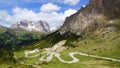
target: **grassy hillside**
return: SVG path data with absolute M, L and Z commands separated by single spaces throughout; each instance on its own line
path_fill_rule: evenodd
M 75 45 L 71 45 L 73 44 L 69 42 L 77 41 L 79 37 L 80 38 L 82 36 L 76 36 L 75 34 L 67 33 L 63 35 L 59 35 L 61 34 L 57 31 L 55 32 L 50 34 L 46 36 L 42 37 L 42 39 L 41 39 L 36 42 L 36 41 L 31 44 L 28 45 L 30 46 L 23 46 L 23 49 L 30 49 L 41 48 L 39 49 L 51 47 L 58 42 L 62 40 L 67 40 L 66 44 L 64 45 L 66 46 L 75 47 Z
M 22 65 L 20 62 L 16 61 L 13 53 L 15 51 L 20 50 L 21 46 L 28 44 L 30 44 L 34 41 L 36 41 L 40 39 L 42 39 L 40 38 L 48 33 L 33 32 L 32 32 L 22 29 L 18 28 L 20 29 L 11 29 L 6 27 L 0 26 L 0 68 L 22 68 L 20 67 L 27 68 L 34 68 L 33 66 L 29 65 Z
M 0 33 L 1 33 L 5 32 L 7 28 L 0 25 Z
M 89 54 L 102 56 L 111 58 L 120 59 L 120 31 L 118 31 L 118 28 L 117 30 L 106 33 L 103 36 L 104 31 L 100 31 L 96 32 L 98 34 L 89 35 L 88 37 L 88 35 L 80 37 L 79 37 L 77 41 L 66 42 L 67 44 L 66 43 L 67 50 L 62 51 L 60 54 L 61 54 L 61 58 L 65 60 L 71 60 L 73 59 L 69 56 L 67 55 L 71 52 L 81 52 Z M 75 68 L 73 67 L 82 68 L 102 68 L 100 67 L 105 68 L 118 68 L 120 67 L 120 63 L 118 62 L 111 61 L 100 59 L 93 58 L 79 55 L 75 55 L 75 57 L 77 57 L 80 61 L 76 63 L 70 64 L 65 63 L 61 62 L 56 58 L 55 57 L 51 60 L 53 61 L 47 62 L 40 62 L 38 59 L 43 55 L 41 54 L 43 50 L 39 51 L 41 52 L 30 54 L 30 56 L 37 54 L 40 54 L 40 56 L 33 58 L 25 58 L 24 55 L 25 57 L 24 51 L 26 50 L 24 50 L 19 51 L 15 51 L 14 53 L 14 57 L 16 60 L 17 61 L 16 64 L 12 64 L 8 63 L 6 64 L 2 63 L 0 66 L 1 68 L 5 68 L 5 67 L 2 66 L 5 65 L 6 67 L 7 68 L 12 67 L 20 67 L 31 68 L 29 67 L 35 68 L 31 66 L 32 65 L 34 65 L 41 68 L 57 68 L 55 67 L 60 68 Z M 39 46 L 41 47 L 43 45 L 40 45 L 41 43 L 41 41 L 37 41 L 39 42 L 36 44 L 40 44 L 37 46 L 36 47 L 37 48 Z M 35 47 L 35 44 L 33 47 L 33 44 L 29 50 L 33 50 Z M 19 61 L 25 62 L 25 65 L 21 65 Z M 69 45 L 71 43 L 76 47 L 69 47 Z M 44 41 L 46 39 L 41 40 Z M 40 63 L 38 64 L 35 63 Z M 29 66 L 30 63 L 31 65 Z M 49 37 L 51 37 L 50 35 Z M 29 49 L 25 49 L 27 50 Z M 47 43 L 46 44 L 47 46 Z
M 43 36 L 48 33 L 33 32 L 28 31 L 20 28 L 18 29 L 12 29 L 4 27 L 1 27 L 0 30 L 1 30 L 0 33 L 0 47 L 7 47 L 5 46 L 10 47 L 17 47 L 22 46 L 28 43 L 32 43 L 34 41 L 38 40 Z
M 103 36 L 104 31 L 99 31 L 95 32 L 98 34 L 87 35 L 80 37 L 79 37 L 77 41 L 73 41 L 65 42 L 68 44 L 65 44 L 67 49 L 62 51 L 60 54 L 61 54 L 61 58 L 68 61 L 72 60 L 72 59 L 68 54 L 71 52 L 81 52 L 94 55 L 102 56 L 111 58 L 118 59 L 120 60 L 120 41 L 119 43 L 120 39 L 120 31 L 116 30 L 106 33 Z M 61 62 L 55 57 L 51 60 L 53 61 L 47 62 L 42 62 L 38 60 L 42 55 L 41 53 L 42 53 L 44 49 L 41 49 L 41 51 L 36 53 L 30 54 L 30 56 L 32 56 L 36 54 L 40 54 L 40 56 L 33 58 L 27 58 L 23 57 L 25 56 L 24 54 L 24 50 L 18 51 L 19 52 L 14 52 L 15 57 L 18 58 L 15 60 L 19 60 L 26 63 L 27 64 L 32 64 L 37 66 L 41 68 L 75 68 L 73 67 L 82 68 L 118 68 L 120 67 L 120 63 L 118 62 L 111 61 L 100 59 L 88 57 L 79 55 L 75 55 L 75 57 L 77 57 L 80 61 L 76 63 L 70 64 L 65 63 Z M 73 43 L 71 44 L 75 46 L 76 47 L 69 47 L 69 44 Z M 73 36 L 69 36 L 69 38 L 71 37 Z M 50 35 L 49 39 L 51 37 Z M 42 45 L 40 46 L 39 44 L 40 48 Z M 42 40 L 43 41 L 46 39 Z M 40 63 L 38 64 L 35 63 Z M 75 36 L 74 37 L 75 39 Z M 34 50 L 34 47 L 33 48 Z

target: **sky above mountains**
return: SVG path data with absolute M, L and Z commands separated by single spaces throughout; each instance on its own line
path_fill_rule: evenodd
M 40 20 L 47 21 L 51 28 L 51 29 L 55 29 L 57 26 L 62 25 L 66 17 L 71 15 L 72 14 L 76 13 L 82 6 L 85 7 L 85 5 L 89 3 L 89 0 L 0 0 L 0 25 L 6 26 L 8 27 L 12 25 L 10 24 L 16 23 L 16 22 L 24 19 L 36 22 L 36 21 Z

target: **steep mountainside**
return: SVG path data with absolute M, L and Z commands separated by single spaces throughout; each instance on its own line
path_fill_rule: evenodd
M 49 32 L 50 30 L 49 24 L 47 22 L 43 21 L 41 21 L 41 20 L 35 23 L 31 21 L 23 20 L 21 21 L 16 23 L 11 26 L 12 29 L 21 28 L 25 29 L 29 31 L 33 31 L 42 32 Z
M 114 24 L 114 20 L 116 19 L 120 19 L 120 0 L 90 0 L 90 3 L 83 8 L 83 7 L 76 13 L 72 15 L 69 17 L 67 17 L 63 25 L 59 31 L 62 34 L 68 33 L 68 32 L 73 33 L 77 34 L 75 35 L 87 34 L 90 32 L 94 32 L 94 31 L 109 27 L 109 25 L 113 25 Z
M 0 25 L 0 33 L 1 33 L 5 32 L 7 28 L 3 26 Z

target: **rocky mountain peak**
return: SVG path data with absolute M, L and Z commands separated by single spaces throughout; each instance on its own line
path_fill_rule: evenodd
M 37 28 L 37 30 L 42 29 L 39 31 L 44 31 L 49 32 L 50 30 L 49 24 L 45 21 L 40 21 L 42 20 L 39 21 L 36 23 L 35 28 Z M 41 26 L 42 26 L 42 27 L 41 28 Z
M 67 17 L 65 21 L 60 30 L 59 29 L 60 34 L 64 34 L 69 32 L 72 33 L 79 35 L 82 34 L 86 33 L 85 34 L 89 32 L 92 32 L 98 29 L 103 28 L 105 27 L 106 23 L 108 24 L 108 22 L 106 22 L 105 24 L 106 19 L 105 21 L 104 17 L 109 18 L 115 19 L 116 18 L 120 18 L 120 0 L 90 0 L 90 2 L 87 6 L 86 4 L 86 7 L 82 7 L 78 12 L 74 14 L 69 17 Z
M 26 27 L 28 26 L 28 21 L 24 19 L 25 20 L 20 21 L 18 24 L 23 26 Z
M 49 24 L 47 22 L 40 20 L 39 21 L 35 23 L 36 22 L 25 20 L 26 19 L 22 20 L 12 25 L 11 28 L 15 29 L 16 28 L 21 28 L 25 29 L 29 31 L 33 31 L 44 32 L 49 32 L 50 30 Z

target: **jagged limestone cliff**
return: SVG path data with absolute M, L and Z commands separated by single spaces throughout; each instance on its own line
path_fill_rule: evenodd
M 90 2 L 87 6 L 83 8 L 83 7 L 76 13 L 72 15 L 69 17 L 67 17 L 63 25 L 60 30 L 59 29 L 60 34 L 64 34 L 70 32 L 68 33 L 73 33 L 77 35 L 86 34 L 91 33 L 89 32 L 94 32 L 94 31 L 103 29 L 104 28 L 108 28 L 108 24 L 109 26 L 112 22 L 113 23 L 115 22 L 112 20 L 116 19 L 120 19 L 120 0 L 90 0 Z

